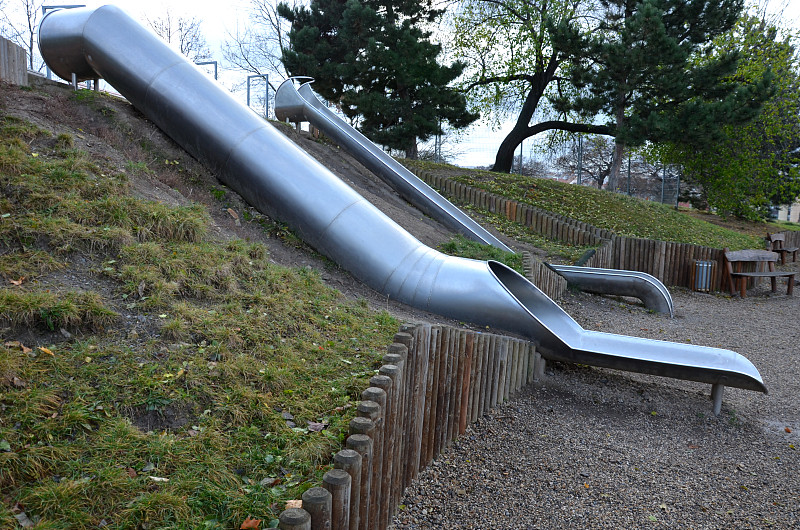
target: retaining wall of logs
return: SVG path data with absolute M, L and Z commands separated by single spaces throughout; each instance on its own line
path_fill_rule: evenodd
M 691 288 L 692 270 L 695 261 L 716 261 L 718 265 L 711 286 L 712 290 L 720 290 L 722 280 L 722 250 L 704 246 L 619 236 L 610 231 L 560 215 L 545 211 L 453 180 L 449 178 L 417 170 L 416 175 L 429 185 L 455 200 L 497 213 L 503 214 L 511 220 L 522 224 L 537 234 L 572 245 L 597 247 L 594 254 L 584 265 L 592 267 L 632 270 L 651 274 L 667 285 Z M 787 245 L 800 246 L 800 232 L 787 232 Z M 559 286 L 553 292 L 544 291 L 553 299 L 560 297 Z M 541 288 L 536 278 L 528 277 Z M 545 281 L 553 281 L 544 276 Z
M 363 391 L 357 414 L 351 422 L 345 448 L 334 455 L 334 468 L 324 475 L 322 486 L 311 488 L 303 494 L 302 508 L 290 508 L 280 514 L 280 528 L 286 530 L 378 530 L 387 528 L 406 488 L 416 476 L 474 421 L 540 376 L 544 369 L 544 362 L 532 343 L 508 337 L 441 326 L 420 325 L 403 327 L 389 347 L 379 374 L 370 379 L 370 387 Z
M 0 81 L 3 82 L 18 85 L 28 85 L 27 54 L 23 48 L 4 38 L 0 37 Z
M 567 288 L 567 280 L 547 266 L 540 260 L 528 252 L 522 252 L 524 276 L 552 299 L 556 300 L 560 299 Z
M 562 215 L 556 214 L 464 184 L 440 175 L 436 175 L 423 171 L 416 171 L 415 174 L 429 185 L 452 199 L 503 215 L 509 219 L 524 225 L 536 233 L 548 238 L 579 246 L 597 246 L 614 235 L 611 231 L 598 228 Z
M 692 288 L 692 268 L 695 261 L 714 261 L 718 263 L 714 276 L 711 280 L 711 290 L 719 290 L 722 282 L 722 266 L 723 250 L 697 245 L 661 241 L 638 238 L 619 237 L 615 236 L 602 244 L 584 265 L 591 267 L 630 270 L 648 273 L 657 278 L 666 285 Z

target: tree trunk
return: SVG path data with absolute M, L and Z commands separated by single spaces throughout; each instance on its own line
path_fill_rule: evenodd
M 413 160 L 417 160 L 419 156 L 417 142 L 415 138 L 405 149 L 405 158 Z
M 497 172 L 511 173 L 515 152 L 518 145 L 529 136 L 527 130 L 526 126 L 519 127 L 519 121 L 518 125 L 505 137 L 500 146 L 496 155 L 496 159 L 491 170 Z
M 618 139 L 619 132 L 623 127 L 625 123 L 625 94 L 618 94 L 616 109 L 616 124 L 615 143 L 613 159 L 608 181 L 607 190 L 613 192 L 617 190 L 619 178 L 619 174 L 621 166 L 625 148 L 624 144 L 620 143 Z
M 625 150 L 625 146 L 621 143 L 615 142 L 614 151 L 611 169 L 609 173 L 607 188 L 608 191 L 618 191 L 619 175 Z

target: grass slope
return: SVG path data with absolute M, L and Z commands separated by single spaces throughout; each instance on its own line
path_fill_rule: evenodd
M 619 235 L 702 245 L 718 248 L 727 247 L 735 249 L 764 247 L 763 238 L 767 230 L 774 232 L 786 229 L 785 224 L 763 223 L 736 223 L 736 229 L 727 228 L 724 221 L 710 215 L 690 215 L 669 206 L 584 186 L 571 185 L 552 180 L 527 177 L 518 175 L 457 168 L 452 166 L 423 162 L 403 161 L 408 165 L 431 171 L 440 171 L 460 182 L 555 213 L 567 216 L 614 232 Z M 496 223 L 499 229 L 507 231 L 503 223 Z
M 324 285 L 315 271 L 274 266 L 264 245 L 240 240 L 218 241 L 211 236 L 209 215 L 202 205 L 171 206 L 133 196 L 129 174 L 74 147 L 74 138 L 10 116 L 0 108 L 0 493 L 0 528 L 16 527 L 15 516 L 22 511 L 41 528 L 236 528 L 249 516 L 273 523 L 287 499 L 298 498 L 304 489 L 317 484 L 343 440 L 354 406 L 398 325 L 388 313 L 376 313 Z M 156 171 L 141 161 L 129 161 L 128 171 Z M 80 92 L 72 105 L 86 104 Z

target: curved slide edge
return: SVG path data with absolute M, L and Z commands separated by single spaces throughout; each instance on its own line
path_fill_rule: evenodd
M 442 224 L 472 240 L 499 248 L 507 252 L 514 252 L 492 234 L 386 153 L 329 109 L 317 98 L 311 88 L 312 80 L 302 83 L 298 90 L 295 86 L 292 78 L 281 83 L 275 94 L 275 113 L 278 120 L 307 121 L 338 143 L 373 173 L 380 178 L 406 200 Z
M 68 80 L 75 71 L 88 78 L 103 77 L 184 149 L 218 173 L 218 177 L 258 209 L 285 222 L 307 242 L 374 289 L 398 301 L 452 318 L 507 330 L 536 342 L 545 358 L 658 375 L 766 392 L 761 376 L 751 362 L 738 353 L 728 350 L 592 332 L 585 330 L 545 294 L 519 274 L 502 264 L 451 257 L 425 246 L 354 191 L 275 128 L 236 100 L 225 90 L 114 5 L 93 9 L 51 11 L 40 23 L 40 49 L 51 70 Z
M 665 285 L 652 275 L 643 272 L 624 270 L 563 265 L 546 263 L 547 266 L 566 279 L 568 283 L 572 284 L 585 291 L 593 293 L 635 297 L 640 299 L 648 309 L 674 317 L 674 305 L 671 295 Z

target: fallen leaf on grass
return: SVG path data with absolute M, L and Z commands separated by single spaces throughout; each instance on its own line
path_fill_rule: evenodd
M 15 387 L 20 388 L 24 388 L 27 384 L 22 380 L 15 376 L 13 377 L 12 378 L 12 383 Z
M 45 353 L 51 356 L 54 356 L 54 353 L 49 349 L 45 347 L 41 347 L 41 346 L 37 348 L 44 353 Z
M 20 348 L 22 352 L 26 354 L 31 352 L 32 350 L 33 349 L 27 347 L 19 341 L 12 341 L 4 343 L 5 346 L 9 348 L 13 348 L 15 347 Z
M 169 482 L 169 480 L 168 478 L 152 476 L 149 476 L 150 479 L 156 482 Z
M 23 283 L 25 279 L 25 277 L 20 277 L 19 280 L 9 280 L 9 282 L 13 285 L 17 286 L 21 286 Z
M 134 478 L 138 475 L 136 471 L 133 468 L 129 467 L 126 470 L 127 473 L 130 478 Z
M 35 526 L 35 523 L 28 517 L 24 511 L 13 515 L 18 523 L 22 528 L 31 528 Z
M 258 530 L 261 522 L 261 520 L 252 518 L 249 515 L 245 520 L 240 526 L 240 530 L 244 530 L 253 529 Z

